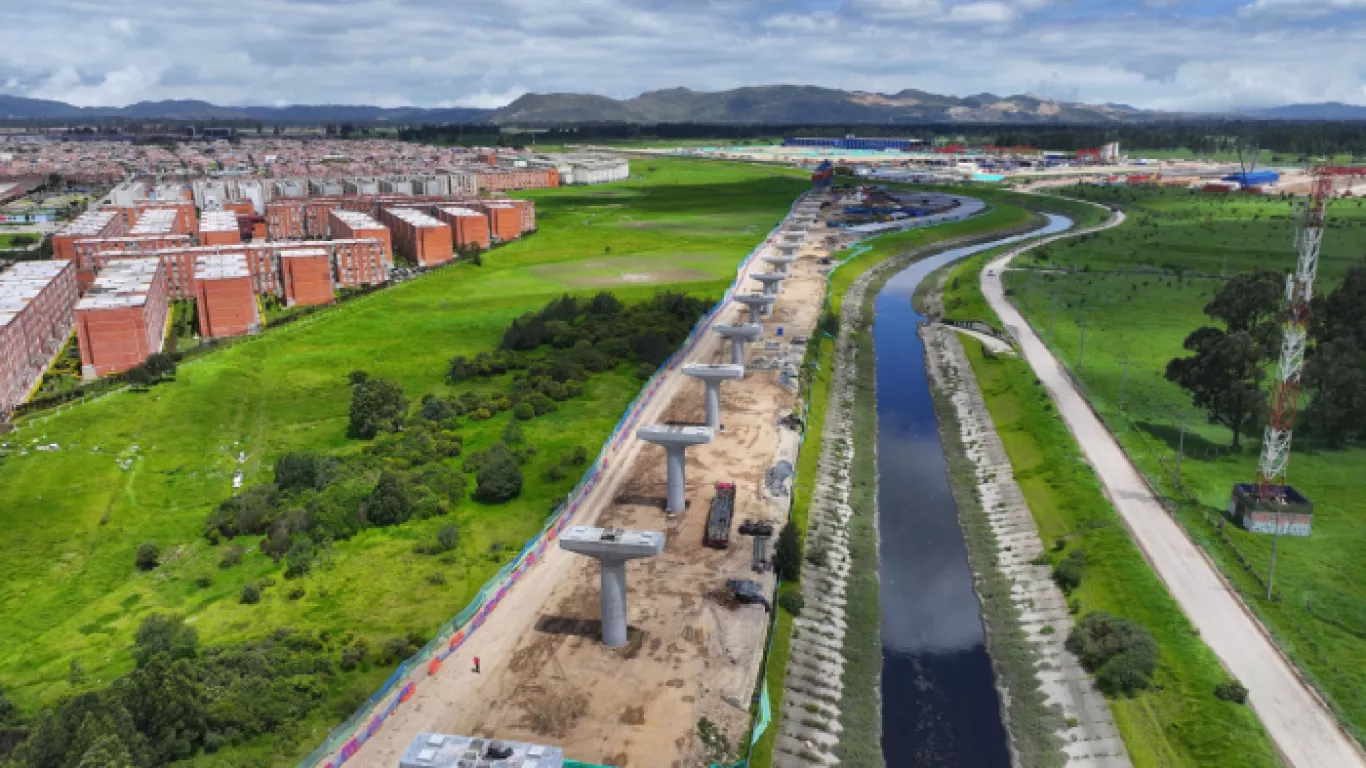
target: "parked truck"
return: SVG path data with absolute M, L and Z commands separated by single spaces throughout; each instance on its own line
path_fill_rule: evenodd
M 704 546 L 723 549 L 728 548 L 734 514 L 736 489 L 734 484 L 729 482 L 718 482 L 715 486 L 715 492 L 710 507 L 704 534 Z

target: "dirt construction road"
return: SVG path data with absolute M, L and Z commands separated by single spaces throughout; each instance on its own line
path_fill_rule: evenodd
M 1325 704 L 1307 689 L 1198 548 L 1165 511 L 1117 443 L 1031 327 L 1004 296 L 1000 274 L 1015 254 L 1011 252 L 989 264 L 980 280 L 987 300 L 1020 344 L 1022 353 L 1048 391 L 1138 545 L 1205 641 L 1227 667 L 1250 691 L 1249 699 L 1287 763 L 1298 768 L 1328 768 L 1366 766 L 1361 750 L 1340 728 Z

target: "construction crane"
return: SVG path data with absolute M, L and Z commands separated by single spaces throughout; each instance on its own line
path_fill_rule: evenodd
M 1326 210 L 1337 179 L 1345 177 L 1366 176 L 1366 167 L 1347 167 L 1322 165 L 1312 169 L 1313 179 L 1309 200 L 1299 209 L 1300 225 L 1295 242 L 1298 253 L 1296 269 L 1287 279 L 1284 301 L 1284 325 L 1282 347 L 1259 464 L 1258 494 L 1263 502 L 1283 503 L 1286 492 L 1286 474 L 1301 385 L 1301 376 L 1308 337 L 1310 308 L 1319 262 Z

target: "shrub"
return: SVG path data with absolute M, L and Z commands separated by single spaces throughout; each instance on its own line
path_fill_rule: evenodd
M 290 452 L 281 456 L 275 463 L 275 484 L 282 491 L 313 489 L 320 490 L 326 487 L 329 475 L 336 462 L 331 457 L 315 454 L 299 452 Z
M 306 592 L 302 587 L 295 587 L 287 594 L 288 600 L 298 600 L 305 596 Z
M 252 582 L 244 585 L 240 594 L 240 601 L 242 604 L 253 605 L 259 603 L 261 596 L 261 589 L 256 583 Z
M 807 551 L 806 556 L 807 561 L 813 565 L 822 568 L 828 566 L 829 554 L 829 549 L 825 539 L 817 539 Z
M 159 548 L 154 542 L 144 542 L 137 547 L 135 559 L 137 569 L 143 571 L 149 571 L 157 568 L 160 564 L 161 553 Z
M 503 443 L 495 443 L 486 453 L 476 470 L 476 489 L 474 495 L 476 499 L 489 503 L 500 503 L 516 497 L 520 494 L 524 480 L 520 467 L 516 459 Z
M 1095 675 L 1100 689 L 1110 695 L 1124 694 L 1147 687 L 1155 668 L 1159 649 L 1155 640 L 1146 629 L 1126 619 L 1116 617 L 1106 612 L 1099 611 L 1088 614 L 1076 625 L 1066 641 L 1067 649 L 1077 655 L 1084 667 Z
M 637 366 L 636 373 L 637 378 L 644 380 L 648 379 L 653 375 L 657 368 L 657 366 L 649 363 L 641 363 Z
M 238 544 L 233 544 L 226 547 L 219 561 L 219 567 L 224 569 L 233 567 L 241 563 L 244 555 L 244 548 Z
M 205 589 L 212 586 L 212 578 L 207 575 L 200 575 L 195 578 L 194 582 L 197 588 L 201 589 Z
M 779 535 L 772 562 L 775 572 L 783 581 L 794 582 L 798 580 L 800 575 L 802 556 L 802 547 L 796 527 L 790 520 L 784 526 Z
M 428 575 L 426 579 L 429 584 L 437 586 L 445 585 L 447 582 L 446 576 L 441 572 L 437 571 Z
M 529 420 L 537 416 L 535 408 L 530 402 L 523 401 L 518 403 L 513 409 L 513 413 L 516 418 L 520 420 Z
M 783 591 L 779 596 L 778 602 L 782 608 L 795 617 L 800 616 L 804 607 L 804 598 L 800 591 L 793 589 L 789 589 Z
M 1086 563 L 1086 554 L 1084 550 L 1074 549 L 1062 560 L 1054 566 L 1053 573 L 1054 580 L 1064 592 L 1070 592 L 1080 586 Z
M 407 484 L 402 476 L 395 472 L 385 471 L 381 475 L 375 487 L 365 502 L 366 519 L 374 525 L 383 526 L 396 525 L 407 521 L 412 515 L 412 500 Z
M 550 482 L 557 482 L 563 480 L 568 476 L 568 472 L 562 464 L 556 464 L 548 467 L 543 477 Z
M 296 578 L 307 574 L 311 568 L 314 559 L 316 555 L 316 549 L 310 539 L 300 536 L 296 536 L 286 552 L 285 559 L 287 565 L 285 573 L 285 578 Z
M 1214 692 L 1216 697 L 1221 700 L 1233 702 L 1239 704 L 1245 704 L 1248 693 L 1248 689 L 1236 680 L 1227 680 L 1216 685 Z
M 458 544 L 459 540 L 459 533 L 457 527 L 453 524 L 446 524 L 437 532 L 437 541 L 439 546 L 442 551 L 447 551 L 454 550 Z
M 349 415 L 350 433 L 355 437 L 371 439 L 381 432 L 392 432 L 400 430 L 409 405 L 398 383 L 379 378 L 368 378 L 357 383 L 352 373 L 352 394 Z

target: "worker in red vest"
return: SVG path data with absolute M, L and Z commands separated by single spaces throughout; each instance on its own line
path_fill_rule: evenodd
M 475 674 L 480 674 L 480 658 L 476 656 L 473 659 L 473 670 Z

